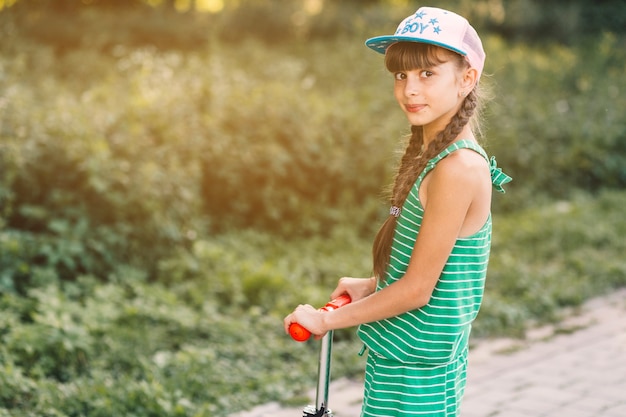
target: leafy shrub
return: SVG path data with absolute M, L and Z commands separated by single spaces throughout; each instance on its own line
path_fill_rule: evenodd
M 0 366 L 5 371 L 0 378 L 0 406 L 17 416 L 31 414 L 56 416 L 109 415 L 167 416 L 176 415 L 221 416 L 270 400 L 306 401 L 301 396 L 314 385 L 317 360 L 317 343 L 294 344 L 282 331 L 282 316 L 300 302 L 323 305 L 340 275 L 366 276 L 369 271 L 369 241 L 346 229 L 337 230 L 331 239 L 317 237 L 286 244 L 272 235 L 249 231 L 222 235 L 209 241 L 198 240 L 189 252 L 173 253 L 158 266 L 162 283 L 148 283 L 144 272 L 128 269 L 105 284 L 88 275 L 32 291 L 26 296 L 8 293 L 0 294 L 0 307 L 4 312 L 0 321 Z M 624 192 L 603 192 L 596 198 L 581 193 L 569 201 L 554 202 L 516 213 L 500 214 L 495 218 L 494 240 L 485 302 L 474 327 L 474 337 L 501 335 L 520 335 L 529 321 L 544 323 L 558 319 L 561 307 L 574 307 L 590 297 L 626 284 L 626 265 L 623 261 L 625 223 L 619 209 L 626 201 Z M 364 362 L 356 354 L 360 346 L 352 329 L 337 332 L 333 361 L 333 376 L 362 375 Z
M 624 141 L 626 126 L 620 115 L 626 105 L 623 95 L 618 93 L 624 85 L 616 61 L 615 49 L 619 39 L 607 34 L 593 48 L 586 44 L 573 48 L 555 44 L 533 52 L 525 44 L 509 45 L 496 38 L 489 38 L 486 49 L 492 51 L 487 61 L 487 72 L 492 72 L 497 97 L 490 105 L 488 111 L 488 149 L 496 155 L 503 166 L 516 180 L 511 185 L 514 194 L 495 202 L 503 207 L 523 207 L 529 202 L 539 199 L 563 198 L 568 200 L 573 191 L 582 189 L 591 192 L 596 192 L 606 187 L 620 189 L 626 185 Z
M 0 4 L 0 11 L 18 21 L 29 38 L 52 45 L 63 51 L 79 47 L 111 48 L 120 42 L 135 46 L 156 45 L 161 48 L 187 49 L 210 44 L 213 37 L 228 42 L 238 42 L 251 38 L 259 39 L 269 46 L 294 40 L 333 39 L 339 36 L 369 36 L 373 31 L 388 32 L 390 22 L 396 23 L 415 10 L 415 5 L 408 1 L 388 0 L 345 0 L 341 2 L 284 2 L 280 0 L 240 0 L 236 2 L 225 2 L 217 13 L 193 12 L 194 2 L 179 2 L 174 0 L 95 0 L 84 2 L 69 0 L 44 1 L 40 0 L 12 0 L 5 4 Z M 536 0 L 440 0 L 436 6 L 456 11 L 466 17 L 482 32 L 487 31 L 499 34 L 509 40 L 575 42 L 586 36 L 607 32 L 624 33 L 626 8 L 622 0 L 606 0 L 590 3 L 584 0 L 548 3 Z M 99 18 L 103 13 L 115 15 L 116 31 L 102 37 L 103 30 L 109 29 L 109 22 Z M 74 21 L 70 27 L 66 23 L 69 15 Z M 202 2 L 195 2 L 202 10 Z
M 564 307 L 577 306 L 589 298 L 626 284 L 626 264 L 620 255 L 626 248 L 622 237 L 626 231 L 618 207 L 624 203 L 624 192 L 603 192 L 595 198 L 580 193 L 571 200 L 558 201 L 501 217 L 495 224 L 493 251 L 484 305 L 476 326 L 477 334 L 489 334 L 495 330 L 520 335 L 530 321 L 548 321 L 558 319 L 560 310 Z
M 151 30 L 166 23 L 130 11 L 123 16 L 84 12 L 59 35 L 60 42 L 91 23 L 100 37 L 80 36 L 64 49 L 42 40 L 0 12 L 0 310 L 0 416 L 171 415 L 220 416 L 265 401 L 300 397 L 316 371 L 316 344 L 295 344 L 281 332 L 281 317 L 300 302 L 323 305 L 340 275 L 370 275 L 370 242 L 385 211 L 380 189 L 391 179 L 394 151 L 408 127 L 391 94 L 391 80 L 382 67 L 382 58 L 362 47 L 362 38 L 331 36 L 329 27 L 308 20 L 307 32 L 268 48 L 264 41 L 244 39 L 229 44 L 216 39 L 177 51 L 172 45 L 145 46 Z M 495 225 L 493 254 L 485 302 L 475 328 L 475 336 L 519 335 L 529 321 L 555 321 L 562 306 L 576 306 L 588 297 L 625 285 L 624 242 L 624 111 L 621 38 L 607 33 L 586 43 L 570 45 L 514 43 L 486 34 L 488 79 L 498 93 L 488 110 L 487 149 L 514 178 L 505 196 L 494 199 Z M 354 331 L 347 330 L 336 333 L 336 376 L 362 373 Z M 356 32 L 387 24 L 371 1 L 355 24 Z M 128 32 L 104 30 L 119 19 L 152 28 L 134 38 Z M 340 22 L 355 14 L 336 6 L 328 6 Z M 173 20 L 165 33 L 175 32 L 183 20 Z M 67 15 L 45 16 L 59 21 L 67 23 Z
M 91 274 L 107 280 L 120 263 L 147 270 L 152 279 L 157 275 L 156 266 L 176 246 L 188 251 L 196 237 L 239 228 L 253 228 L 291 237 L 325 234 L 347 222 L 366 236 L 371 235 L 384 211 L 377 198 L 390 178 L 396 144 L 408 128 L 401 112 L 396 111 L 381 58 L 350 38 L 302 43 L 296 41 L 269 49 L 254 41 L 241 41 L 237 45 L 214 42 L 210 48 L 184 52 L 117 45 L 108 54 L 82 49 L 58 55 L 53 49 L 27 42 L 3 45 L 2 141 L 4 172 L 0 184 L 4 228 L 20 231 L 10 236 L 11 242 L 33 242 L 14 257 L 23 261 L 3 270 L 3 286 L 15 286 L 13 277 L 29 276 L 22 265 L 52 268 L 59 279 L 70 280 L 79 274 Z M 620 91 L 624 54 L 617 53 L 620 39 L 607 33 L 596 47 L 555 45 L 542 47 L 510 44 L 494 36 L 484 36 L 489 56 L 486 66 L 498 94 L 488 111 L 487 147 L 514 178 L 509 197 L 495 200 L 497 209 L 514 209 L 542 196 L 567 198 L 571 190 L 625 186 L 623 139 L 626 130 L 621 116 L 626 105 Z M 23 83 L 21 74 L 28 74 L 28 83 Z

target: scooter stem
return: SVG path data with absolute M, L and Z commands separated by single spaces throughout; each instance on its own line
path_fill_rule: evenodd
M 328 408 L 328 404 L 330 377 L 330 369 L 332 349 L 333 331 L 329 331 L 322 337 L 319 355 L 318 370 L 318 382 L 316 394 L 316 401 L 315 406 L 309 405 L 303 411 L 303 417 L 333 417 L 332 411 Z

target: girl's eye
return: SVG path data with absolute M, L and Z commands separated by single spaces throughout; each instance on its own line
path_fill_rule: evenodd
M 431 77 L 433 74 L 433 72 L 428 70 L 424 70 L 420 72 L 420 77 L 425 78 Z
M 394 74 L 394 76 L 395 80 L 400 81 L 405 80 L 407 77 L 405 73 L 401 72 L 398 72 Z

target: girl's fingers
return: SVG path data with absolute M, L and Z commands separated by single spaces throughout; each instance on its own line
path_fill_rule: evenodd
M 308 305 L 303 305 L 301 304 L 291 313 L 284 318 L 284 328 L 286 333 L 289 334 L 289 326 L 293 323 L 297 323 L 298 321 L 297 317 L 304 312 L 312 310 L 315 311 L 315 310 L 312 306 Z

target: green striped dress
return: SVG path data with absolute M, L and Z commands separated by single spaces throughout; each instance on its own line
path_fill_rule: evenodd
M 369 350 L 365 376 L 365 387 L 362 417 L 424 416 L 433 417 L 458 415 L 460 402 L 465 388 L 469 336 L 472 322 L 476 317 L 482 301 L 490 249 L 492 224 L 490 215 L 482 228 L 470 237 L 458 238 L 427 305 L 391 318 L 359 326 L 357 333 Z M 401 278 L 405 274 L 419 230 L 424 210 L 418 198 L 419 187 L 426 174 L 435 167 L 439 161 L 458 149 L 469 148 L 483 155 L 490 164 L 493 184 L 499 192 L 504 192 L 502 185 L 512 180 L 496 166 L 495 157 L 489 160 L 484 150 L 473 141 L 463 140 L 452 144 L 429 162 L 416 181 L 405 202 L 397 222 L 386 280 L 377 284 L 377 291 Z

